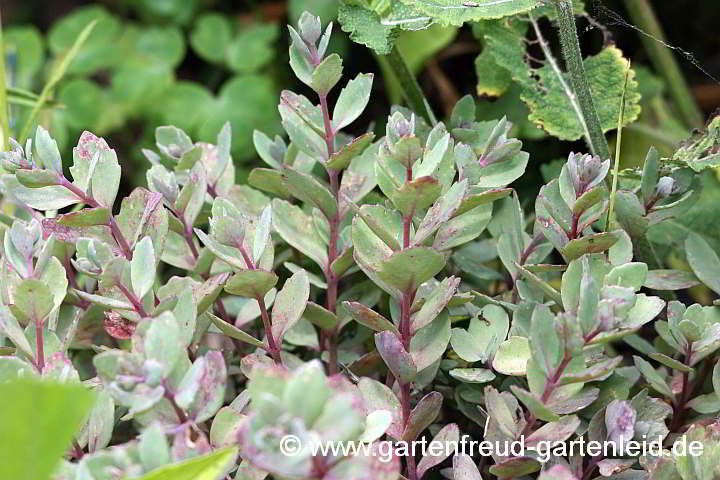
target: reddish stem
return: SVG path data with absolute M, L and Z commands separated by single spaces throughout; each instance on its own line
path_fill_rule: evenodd
M 677 431 L 682 424 L 688 400 L 690 396 L 689 379 L 689 372 L 682 372 L 682 385 L 680 395 L 673 403 L 673 419 L 669 428 L 671 432 Z M 689 365 L 691 360 L 692 350 L 690 346 L 688 346 L 685 353 L 685 364 Z
M 541 397 L 541 402 L 544 403 L 546 402 L 554 391 L 557 386 L 559 380 L 570 362 L 572 358 L 567 351 L 562 361 L 546 384 L 543 393 Z
M 410 242 L 410 230 L 412 219 L 413 214 L 411 213 L 404 216 L 403 221 L 403 249 L 409 248 Z M 413 174 L 412 164 L 406 168 L 406 183 L 411 183 Z
M 184 239 L 190 250 L 194 260 L 197 260 L 199 256 L 199 252 L 194 242 L 192 226 L 187 223 L 182 215 L 173 208 L 172 212 L 176 217 L 183 225 L 183 235 Z
M 267 339 L 268 339 L 268 350 L 276 364 L 282 364 L 280 353 L 280 349 L 275 340 L 272 331 L 272 324 L 265 304 L 264 299 L 261 295 L 257 295 L 255 298 L 259 306 Z M 246 264 L 250 270 L 256 270 L 257 268 L 249 254 L 242 243 L 235 245 L 240 251 Z
M 145 318 L 149 316 L 147 312 L 146 312 L 142 303 L 135 294 L 128 290 L 126 286 L 119 282 L 117 284 L 118 288 L 123 294 L 131 303 L 135 311 L 143 318 Z
M 328 285 L 327 294 L 327 309 L 332 312 L 336 312 L 337 293 L 339 280 L 338 276 L 332 271 L 331 267 L 338 255 L 337 248 L 340 222 L 339 195 L 339 171 L 328 167 L 327 171 L 330 179 L 330 185 L 336 205 L 336 214 L 331 218 L 327 218 L 329 226 L 328 257 L 328 262 L 324 270 L 326 281 Z M 326 94 L 319 94 L 320 105 L 323 116 L 323 121 L 325 134 L 324 139 L 326 144 L 328 161 L 335 152 L 335 132 L 332 126 Z M 337 332 L 334 327 L 327 335 L 327 347 L 329 356 L 328 363 L 328 372 L 332 375 L 338 373 L 337 362 Z M 316 52 L 311 51 L 316 62 Z
M 36 340 L 36 367 L 41 375 L 43 371 L 45 366 L 44 341 L 44 334 L 43 325 L 42 321 L 35 320 Z
M 282 362 L 279 349 L 275 341 L 272 331 L 272 325 L 264 300 L 261 296 L 257 296 L 256 299 L 260 308 L 263 323 L 268 341 L 268 348 L 275 363 L 279 365 L 283 363 Z
M 570 240 L 576 239 L 578 235 L 578 229 L 579 215 L 573 213 L 572 218 L 572 222 L 570 236 Z
M 416 291 L 411 289 L 402 293 L 399 330 L 403 346 L 406 351 L 410 352 L 410 344 L 412 336 L 411 331 L 411 310 Z M 400 385 L 401 401 L 404 428 L 407 428 L 410 421 L 411 411 L 411 397 L 412 382 Z M 403 217 L 403 249 L 409 248 L 410 242 L 410 228 L 413 214 L 411 213 Z M 415 457 L 411 454 L 406 458 L 407 478 L 410 480 L 417 480 L 417 469 Z M 406 183 L 412 182 L 412 166 L 408 166 L 406 172 Z
M 59 184 L 69 190 L 86 204 L 93 208 L 104 207 L 91 195 L 89 195 L 68 180 L 63 175 L 58 175 L 58 180 Z M 133 254 L 129 244 L 120 230 L 111 211 L 110 211 L 107 227 L 108 225 L 124 256 L 129 260 L 131 260 Z
M 190 420 L 184 410 L 179 407 L 175 400 L 175 396 L 165 387 L 164 397 L 169 401 L 181 424 L 187 423 Z

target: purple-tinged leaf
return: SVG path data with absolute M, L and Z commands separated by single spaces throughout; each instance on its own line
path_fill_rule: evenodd
M 375 343 L 378 351 L 386 364 L 397 380 L 402 386 L 412 382 L 417 373 L 417 368 L 411 355 L 406 351 L 397 335 L 390 331 L 386 330 L 375 334 Z
M 410 416 L 409 421 L 402 435 L 402 439 L 406 441 L 412 441 L 416 440 L 420 433 L 433 423 L 439 414 L 442 404 L 443 398 L 442 394 L 435 392 L 431 392 L 423 397 L 412 410 Z

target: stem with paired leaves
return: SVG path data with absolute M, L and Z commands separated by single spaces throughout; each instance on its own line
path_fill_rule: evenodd
M 280 349 L 274 338 L 272 330 L 272 324 L 265 304 L 264 299 L 261 295 L 257 295 L 255 298 L 259 306 L 268 343 L 268 350 L 276 364 L 281 365 L 282 361 L 280 354 Z M 246 264 L 250 270 L 256 270 L 257 268 L 243 244 L 240 244 L 236 246 L 240 251 Z
M 62 175 L 58 173 L 58 184 L 66 188 L 79 198 L 80 198 L 82 202 L 94 208 L 104 207 L 92 196 L 88 194 L 75 185 Z M 111 230 L 112 234 L 125 257 L 129 260 L 133 258 L 133 253 L 126 239 L 120 230 L 113 215 L 109 211 L 107 225 Z
M 416 292 L 417 291 L 412 289 L 402 293 L 401 306 L 401 315 L 399 329 L 401 341 L 406 352 L 410 352 L 410 344 L 412 336 L 411 331 L 411 311 Z M 412 382 L 400 384 L 402 414 L 404 428 L 406 428 L 410 421 L 411 411 L 411 394 Z M 403 250 L 409 248 L 410 242 L 410 230 L 412 222 L 413 213 L 412 212 L 404 216 L 403 221 Z M 417 470 L 415 458 L 411 453 L 407 457 L 407 476 L 409 480 L 417 480 Z M 412 182 L 412 166 L 408 166 L 406 172 L 406 183 Z
M 331 189 L 336 205 L 336 214 L 331 218 L 327 218 L 329 226 L 328 261 L 324 273 L 328 285 L 327 292 L 327 308 L 331 313 L 336 313 L 337 293 L 339 278 L 330 268 L 338 255 L 337 248 L 340 222 L 339 195 L 339 172 L 332 168 L 327 168 Z M 324 131 L 324 136 L 329 160 L 335 152 L 335 140 L 336 132 L 332 126 L 326 94 L 318 94 L 323 117 Z M 329 356 L 328 363 L 328 370 L 330 374 L 338 373 L 337 364 L 337 333 L 334 328 L 327 336 L 327 347 Z M 313 51 L 314 56 L 317 53 Z
M 583 119 L 587 128 L 589 145 L 593 154 L 599 156 L 603 160 L 609 159 L 610 155 L 608 143 L 603 132 L 591 94 L 585 71 L 577 33 L 573 8 L 570 0 L 554 0 L 558 20 L 558 26 L 563 55 L 569 74 L 574 96 L 571 101 L 576 98 L 582 113 Z

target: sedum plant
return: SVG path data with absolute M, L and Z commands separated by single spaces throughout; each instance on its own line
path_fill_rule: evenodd
M 357 125 L 372 97 L 373 75 L 362 73 L 342 84 L 343 59 L 327 50 L 333 28 L 306 12 L 290 31 L 290 67 L 313 95 L 282 91 L 278 109 L 288 139 L 254 131 L 255 149 L 267 166 L 253 169 L 246 184 L 237 184 L 230 124 L 221 127 L 215 144 L 196 142 L 180 128 L 166 125 L 155 130 L 156 151 L 143 151 L 149 163 L 145 184 L 118 201 L 122 171 L 115 152 L 104 139 L 84 131 L 66 172 L 57 144 L 46 130 L 38 126 L 33 139 L 2 153 L 3 230 L 0 303 L 0 393 L 13 400 L 2 416 L 49 423 L 67 408 L 68 421 L 49 442 L 35 475 L 56 480 L 175 479 L 316 479 L 525 478 L 577 480 L 596 478 L 709 480 L 718 476 L 720 389 L 720 317 L 711 295 L 720 294 L 720 257 L 703 232 L 677 232 L 672 221 L 693 206 L 702 188 L 701 176 L 716 165 L 717 119 L 668 159 L 650 149 L 642 169 L 621 170 L 603 153 L 572 153 L 531 202 L 522 201 L 512 185 L 526 173 L 530 159 L 506 118 L 479 122 L 474 98 L 463 97 L 443 122 L 401 106 L 392 107 L 381 136 Z M 429 439 L 459 445 L 467 440 L 492 442 L 493 451 L 413 451 L 408 445 Z M 669 231 L 687 267 L 667 268 L 659 258 Z M 8 447 L 7 478 L 17 478 L 16 462 L 33 460 L 21 443 Z M 579 440 L 609 443 L 610 452 L 578 454 L 568 447 Z M 316 448 L 352 441 L 366 450 L 323 453 Z M 710 302 L 692 303 L 688 291 L 703 284 Z M 656 442 L 656 449 L 637 454 L 625 449 L 633 442 Z M 26 398 L 51 398 L 39 413 L 28 411 Z M 521 452 L 502 447 L 518 440 L 526 446 Z M 700 444 L 702 452 L 676 448 L 690 442 Z

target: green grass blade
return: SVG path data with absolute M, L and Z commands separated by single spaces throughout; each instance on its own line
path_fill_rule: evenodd
M 36 103 L 30 113 L 18 137 L 19 144 L 24 144 L 37 115 L 46 102 L 53 88 L 62 78 L 65 74 L 70 64 L 95 27 L 97 19 L 87 25 L 79 35 L 70 49 L 56 66 L 52 70 L 47 82 L 43 88 Z
M 623 93 L 621 97 L 620 108 L 618 119 L 618 125 L 615 156 L 614 163 L 612 187 L 610 197 L 607 218 L 605 227 L 605 231 L 610 231 L 610 223 L 615 203 L 619 171 L 620 157 L 622 138 L 623 118 L 625 107 L 625 96 L 630 69 L 630 63 L 629 61 L 625 75 L 625 83 L 623 89 Z

